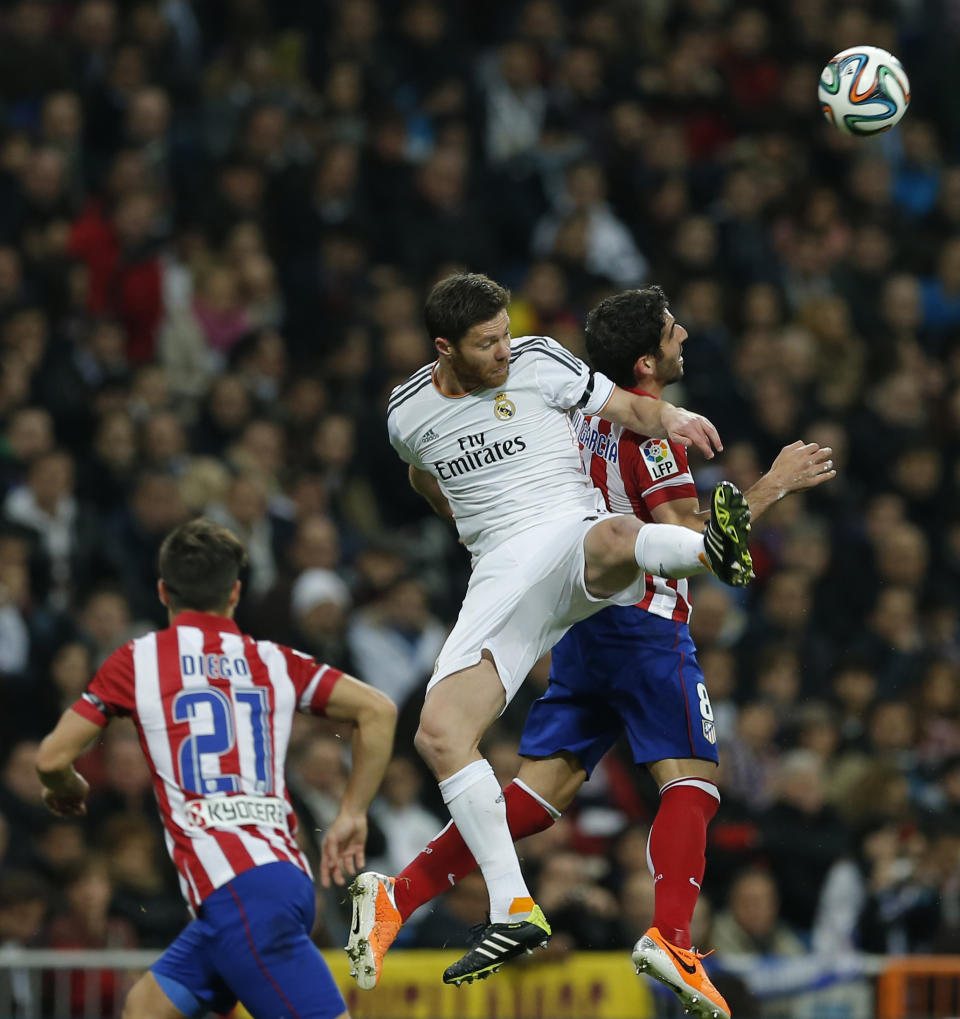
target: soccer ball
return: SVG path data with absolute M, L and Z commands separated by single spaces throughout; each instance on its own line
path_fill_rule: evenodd
M 844 50 L 834 56 L 824 68 L 820 77 L 818 95 L 825 118 L 842 132 L 858 136 L 867 136 L 883 132 L 897 124 L 905 114 L 910 102 L 910 87 L 908 78 L 899 60 L 886 50 L 864 44 Z

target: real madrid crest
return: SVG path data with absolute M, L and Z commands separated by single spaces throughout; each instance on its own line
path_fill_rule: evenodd
M 507 397 L 506 393 L 501 392 L 495 395 L 494 400 L 494 413 L 497 418 L 501 420 L 509 420 L 515 415 L 516 411 L 515 404 Z

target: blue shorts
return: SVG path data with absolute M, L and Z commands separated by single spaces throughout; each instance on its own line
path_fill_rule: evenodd
M 709 697 L 687 624 L 658 617 L 634 606 L 611 606 L 574 625 L 553 648 L 548 691 L 532 705 L 524 727 L 518 752 L 524 756 L 544 758 L 565 750 L 576 756 L 589 774 L 621 733 L 625 732 L 638 765 L 674 758 L 700 758 L 717 763 L 716 732 Z
M 201 904 L 198 914 L 150 969 L 168 998 L 186 1017 L 203 1016 L 209 1011 L 225 1015 L 240 1001 L 255 1019 L 286 1017 L 330 1019 L 346 1011 L 346 1004 L 321 954 L 309 938 L 315 915 L 315 889 L 309 877 L 291 863 L 278 862 L 251 868 L 210 894 Z

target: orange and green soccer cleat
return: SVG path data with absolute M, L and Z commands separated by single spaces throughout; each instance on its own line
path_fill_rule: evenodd
M 656 927 L 650 927 L 635 945 L 632 957 L 638 973 L 645 972 L 672 989 L 678 996 L 687 1012 L 701 1019 L 730 1019 L 730 1008 L 716 989 L 705 972 L 701 961 L 704 956 L 694 950 L 686 950 L 673 945 L 664 938 Z
M 350 961 L 350 972 L 361 989 L 373 989 L 380 980 L 384 955 L 393 943 L 402 926 L 401 916 L 395 904 L 394 891 L 395 879 L 375 872 L 366 872 L 359 875 L 350 885 L 349 892 L 352 898 L 352 922 L 348 943 L 345 950 Z

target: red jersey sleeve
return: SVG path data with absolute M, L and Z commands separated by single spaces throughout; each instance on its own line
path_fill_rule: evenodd
M 101 727 L 106 726 L 113 716 L 131 716 L 135 707 L 135 685 L 132 641 L 115 651 L 106 659 L 89 684 L 83 695 L 72 705 L 72 709 L 88 720 Z
M 318 661 L 309 655 L 288 647 L 279 646 L 287 664 L 287 670 L 296 690 L 299 711 L 323 716 L 332 691 L 338 680 L 343 676 L 343 672 Z
M 632 440 L 637 454 L 630 457 L 632 470 L 625 472 L 625 484 L 632 499 L 642 501 L 650 511 L 660 505 L 681 499 L 699 498 L 688 463 L 686 448 L 679 444 L 656 438 L 645 438 L 638 436 Z

